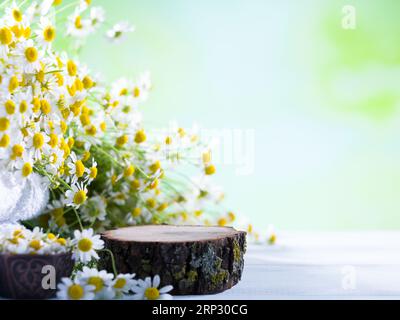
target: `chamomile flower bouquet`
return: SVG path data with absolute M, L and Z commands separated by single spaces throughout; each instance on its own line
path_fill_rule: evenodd
M 235 216 L 231 213 L 223 217 L 207 214 L 207 209 L 222 200 L 223 194 L 209 182 L 209 177 L 216 172 L 208 147 L 200 140 L 196 130 L 186 130 L 177 126 L 164 133 L 150 134 L 143 125 L 140 107 L 146 100 L 152 88 L 149 74 L 145 73 L 131 80 L 124 78 L 108 85 L 95 76 L 77 57 L 75 49 L 70 52 L 58 52 L 54 44 L 57 36 L 72 42 L 71 48 L 80 48 L 90 34 L 101 30 L 106 15 L 102 8 L 92 6 L 89 1 L 70 2 L 64 5 L 61 1 L 45 1 L 36 3 L 4 1 L 2 6 L 4 13 L 0 20 L 0 157 L 2 171 L 11 173 L 13 179 L 24 185 L 39 177 L 49 191 L 49 203 L 39 216 L 24 222 L 29 226 L 38 226 L 55 233 L 70 237 L 77 228 L 92 228 L 97 232 L 107 229 L 133 224 L 188 223 L 229 223 Z M 128 33 L 135 29 L 127 23 L 118 23 L 110 30 L 105 30 L 105 35 L 113 42 L 121 41 Z M 198 179 L 183 177 L 180 168 L 190 164 L 199 170 Z M 70 11 L 65 27 L 58 28 L 57 15 Z
M 85 45 L 85 39 L 95 32 L 103 32 L 114 46 L 135 29 L 127 22 L 115 23 L 111 29 L 105 26 L 105 11 L 88 0 L 72 1 L 53 0 L 17 2 L 6 0 L 0 4 L 0 188 L 3 184 L 7 193 L 2 191 L 4 200 L 16 200 L 12 210 L 0 203 L 0 222 L 19 223 L 7 228 L 9 235 L 2 235 L 0 245 L 2 252 L 37 254 L 42 253 L 51 254 L 63 250 L 71 253 L 80 266 L 74 278 L 63 280 L 60 297 L 85 298 L 118 296 L 130 291 L 141 297 L 150 298 L 168 297 L 169 287 L 158 290 L 159 278 L 133 282 L 134 275 L 112 275 L 96 270 L 93 262 L 98 258 L 97 251 L 103 249 L 103 243 L 96 234 L 108 229 L 137 224 L 231 224 L 236 215 L 221 208 L 223 193 L 209 179 L 216 171 L 208 145 L 201 140 L 197 129 L 185 129 L 174 125 L 166 131 L 153 133 L 145 128 L 140 109 L 149 96 L 152 86 L 149 72 L 130 79 L 124 77 L 110 84 L 103 81 L 79 60 L 79 49 Z M 69 42 L 70 52 L 59 52 L 55 43 L 57 37 Z M 195 178 L 186 176 L 185 171 L 188 166 L 196 170 Z M 99 281 L 109 284 L 110 292 L 100 290 Z

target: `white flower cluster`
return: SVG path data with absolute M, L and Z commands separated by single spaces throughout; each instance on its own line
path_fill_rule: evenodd
M 41 229 L 37 227 L 32 231 L 20 225 L 0 225 L 0 254 L 35 254 L 48 255 L 66 253 L 70 251 L 71 245 L 71 241 L 67 239 L 62 238 L 51 233 L 46 233 Z
M 218 224 L 218 218 L 213 217 L 218 210 L 211 208 L 222 200 L 223 194 L 218 188 L 214 188 L 209 178 L 216 172 L 209 149 L 199 138 L 197 129 L 187 130 L 175 125 L 167 132 L 153 136 L 144 129 L 140 106 L 147 99 L 152 86 L 149 73 L 144 73 L 135 80 L 123 78 L 108 85 L 103 83 L 71 54 L 56 51 L 54 43 L 57 37 L 65 39 L 83 39 L 100 28 L 105 19 L 104 9 L 90 6 L 90 0 L 67 4 L 58 10 L 62 1 L 45 1 L 39 4 L 23 2 L 20 6 L 15 2 L 5 8 L 5 12 L 0 21 L 0 166 L 10 173 L 23 185 L 41 176 L 51 190 L 50 203 L 40 220 L 33 223 L 55 233 L 71 236 L 75 226 L 92 227 L 96 232 L 119 226 L 134 224 L 184 223 L 209 224 Z M 133 28 L 125 23 L 118 23 L 107 35 L 115 40 L 120 40 Z M 200 170 L 199 187 L 189 178 L 183 178 L 179 170 L 186 171 L 184 165 Z M 58 28 L 55 17 L 69 8 L 75 11 L 68 16 L 66 29 Z
M 64 300 L 91 300 L 96 299 L 100 300 L 121 299 L 152 300 L 168 300 L 173 298 L 168 293 L 174 288 L 170 285 L 160 288 L 160 278 L 157 274 L 153 279 L 149 277 L 143 280 L 135 280 L 135 274 L 120 274 L 115 276 L 103 270 L 99 271 L 93 268 L 83 267 L 83 270 L 78 272 L 74 278 L 63 278 L 58 287 L 58 298 Z

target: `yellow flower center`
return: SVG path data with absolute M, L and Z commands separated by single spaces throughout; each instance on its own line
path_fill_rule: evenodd
M 76 175 L 79 179 L 80 178 L 84 175 L 85 170 L 85 166 L 83 164 L 81 160 L 79 160 L 75 162 Z
M 28 109 L 28 103 L 25 101 L 21 101 L 19 108 L 19 110 L 21 114 L 25 113 Z
M 48 42 L 52 42 L 55 38 L 56 34 L 56 31 L 54 27 L 52 26 L 48 26 L 44 29 L 43 34 L 44 40 Z
M 5 103 L 5 107 L 7 114 L 11 115 L 15 113 L 16 106 L 14 102 L 11 100 L 7 100 Z
M 68 126 L 65 121 L 61 121 L 60 124 L 61 131 L 65 134 L 68 128 Z
M 218 225 L 222 227 L 227 225 L 228 222 L 227 221 L 225 218 L 220 218 L 218 221 Z
M 24 151 L 24 147 L 18 144 L 16 145 L 14 145 L 12 149 L 12 154 L 15 158 L 19 158 L 22 157 Z
M 75 284 L 68 288 L 68 295 L 71 299 L 75 300 L 79 300 L 83 298 L 84 294 L 84 290 L 81 285 Z
M 122 278 L 118 278 L 120 279 L 117 279 L 115 285 L 114 283 L 114 288 L 119 289 L 125 288 L 123 287 L 125 286 L 127 282 L 126 283 L 126 279 Z
M 39 112 L 39 111 L 41 107 L 41 103 L 38 97 L 34 97 L 32 101 L 33 106 L 32 111 L 35 113 Z
M 201 217 L 203 213 L 201 210 L 196 210 L 194 213 L 196 217 Z
M 40 102 L 41 106 L 41 110 L 43 114 L 48 115 L 51 111 L 52 109 L 50 103 L 46 100 L 41 100 Z
M 211 175 L 215 174 L 216 170 L 216 169 L 214 165 L 210 165 L 206 167 L 205 170 L 205 174 L 207 175 Z
M 12 93 L 18 88 L 19 84 L 18 78 L 16 76 L 12 76 L 14 77 L 10 77 L 12 78 L 10 79 L 8 88 L 10 93 Z
M 90 125 L 91 121 L 89 115 L 87 114 L 81 114 L 80 119 L 82 126 L 86 126 Z
M 86 201 L 87 197 L 86 192 L 83 190 L 79 190 L 79 191 L 75 193 L 73 201 L 76 205 L 80 205 L 84 203 Z
M 88 284 L 91 285 L 93 285 L 95 288 L 94 292 L 98 292 L 102 290 L 104 286 L 104 282 L 102 278 L 98 277 L 90 277 L 88 280 Z
M 97 132 L 97 128 L 93 125 L 89 125 L 91 126 L 88 126 L 85 130 L 86 133 L 91 136 L 95 136 Z
M 138 190 L 139 189 L 141 185 L 139 180 L 136 179 L 132 181 L 131 184 L 131 188 L 135 190 Z
M 204 164 L 210 163 L 211 161 L 211 156 L 212 158 L 211 151 L 206 151 L 208 152 L 204 152 L 202 155 L 202 159 Z
M 100 125 L 100 128 L 103 132 L 106 131 L 107 127 L 106 123 L 104 122 L 103 121 Z
M 49 240 L 55 240 L 56 238 L 56 237 L 53 233 L 49 233 L 47 236 Z
M 22 20 L 22 14 L 20 10 L 16 8 L 15 7 L 12 11 L 12 13 L 13 17 L 16 22 L 21 22 Z
M 93 244 L 91 240 L 87 238 L 82 238 L 78 243 L 78 247 L 80 251 L 85 252 L 89 252 L 92 248 Z
M 135 87 L 133 91 L 133 94 L 135 98 L 138 98 L 140 95 L 140 89 L 137 87 Z
M 131 214 L 133 218 L 136 218 L 140 216 L 142 212 L 141 208 L 137 208 L 133 209 L 133 210 Z
M 22 168 L 22 176 L 26 178 L 27 177 L 32 173 L 33 169 L 31 164 L 29 163 L 25 163 Z
M 52 133 L 51 135 L 50 133 L 50 139 L 48 143 L 52 148 L 55 148 L 57 146 L 58 142 L 59 139 L 57 134 Z
M 36 62 L 38 58 L 38 52 L 36 48 L 32 47 L 27 47 L 25 51 L 25 56 L 27 60 L 31 63 Z
M 85 151 L 84 155 L 83 153 L 82 161 L 84 162 L 88 161 L 91 155 L 92 154 L 88 151 Z
M 98 171 L 97 167 L 92 167 L 90 170 L 90 178 L 92 179 L 96 179 L 98 172 Z
M 149 300 L 156 300 L 160 297 L 160 293 L 158 289 L 154 287 L 150 287 L 145 290 L 145 297 Z
M 4 27 L 0 29 L 0 43 L 3 45 L 9 45 L 12 41 L 12 33 L 9 28 Z
M 88 76 L 85 76 L 82 81 L 85 89 L 87 90 L 93 87 L 94 84 L 92 79 Z
M 74 24 L 77 29 L 82 29 L 83 27 L 81 19 L 80 15 L 79 17 L 78 15 L 75 19 L 75 20 Z
M 125 145 L 128 141 L 128 136 L 126 135 L 122 135 L 124 136 L 119 137 L 116 142 L 117 146 L 121 147 Z
M 58 157 L 56 153 L 53 153 L 50 157 L 50 163 L 53 164 L 57 163 Z
M 10 126 L 10 122 L 7 118 L 3 117 L 1 118 L 0 119 L 0 131 L 4 131 L 8 130 L 9 126 Z
M 72 78 L 72 76 L 76 76 L 77 72 L 77 67 L 75 63 L 71 60 L 70 59 L 67 63 L 67 69 L 68 73 Z
M 33 239 L 35 240 L 30 241 L 29 246 L 31 248 L 37 251 L 38 250 L 41 248 L 41 245 L 39 240 Z
M 63 246 L 67 245 L 66 244 L 66 239 L 62 238 L 58 238 L 60 239 L 57 239 L 57 243 Z
M 124 177 L 130 177 L 134 174 L 135 170 L 135 167 L 132 165 L 128 166 L 124 171 Z
M 160 161 L 156 161 L 154 164 L 150 165 L 149 169 L 154 173 L 158 171 L 161 167 L 161 165 Z
M 10 136 L 6 134 L 4 134 L 0 140 L 0 146 L 1 148 L 5 148 L 9 146 L 10 142 Z
M 43 134 L 39 133 L 36 133 L 33 137 L 33 145 L 35 149 L 41 149 L 43 147 L 44 143 L 44 138 Z
M 135 136 L 135 142 L 139 144 L 145 142 L 147 138 L 145 132 L 142 130 L 141 130 L 137 132 Z
M 68 139 L 68 146 L 72 149 L 75 143 L 75 139 L 71 137 Z
M 122 88 L 119 94 L 121 96 L 127 95 L 128 93 L 128 89 L 127 88 L 123 88 L 123 90 Z
M 152 198 L 151 198 L 146 201 L 146 205 L 151 208 L 155 208 L 156 206 L 156 200 Z

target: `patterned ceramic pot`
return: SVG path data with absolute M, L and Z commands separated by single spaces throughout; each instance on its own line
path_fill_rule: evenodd
M 58 284 L 62 277 L 69 277 L 72 272 L 74 264 L 71 254 L 46 255 L 20 255 L 0 254 L 0 296 L 4 298 L 15 299 L 49 299 L 54 297 L 56 293 L 56 289 L 48 289 L 43 287 L 43 283 L 52 283 L 43 278 L 53 273 L 56 279 L 55 283 Z

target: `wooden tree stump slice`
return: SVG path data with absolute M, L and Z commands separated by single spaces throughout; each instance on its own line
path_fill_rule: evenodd
M 246 249 L 246 233 L 227 227 L 221 227 L 153 225 L 149 226 L 138 226 L 119 229 L 105 232 L 102 237 L 105 242 L 105 247 L 113 252 L 118 273 L 135 273 L 140 278 L 159 274 L 163 285 L 171 284 L 175 287 L 172 293 L 176 295 L 191 295 L 219 293 L 231 288 L 240 281 L 244 265 L 243 257 Z M 112 271 L 111 256 L 103 251 L 100 265 L 107 270 Z

